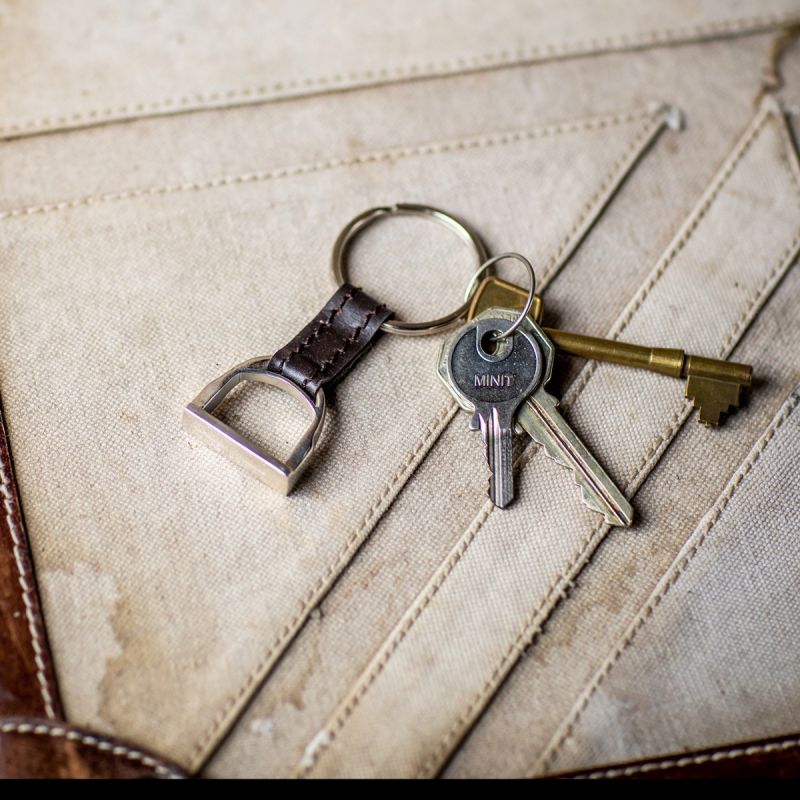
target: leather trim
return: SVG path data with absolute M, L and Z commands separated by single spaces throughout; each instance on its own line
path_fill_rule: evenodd
M 384 321 L 392 315 L 391 311 L 354 286 L 344 283 L 332 296 L 320 312 L 290 342 L 275 353 L 268 366 L 268 370 L 289 379 L 314 399 L 319 389 L 340 379 L 366 350 Z
M 32 719 L 2 719 L 0 723 L 0 775 L 4 778 L 179 778 L 186 777 L 178 767 L 164 760 L 110 738 L 63 723 Z
M 157 757 L 118 741 L 62 722 L 63 713 L 50 651 L 47 643 L 32 561 L 12 466 L 9 442 L 0 403 L 0 778 L 79 778 L 186 777 L 177 767 Z
M 29 547 L 13 473 L 8 439 L 0 405 L 0 644 L 0 716 L 33 716 L 54 719 L 62 715 L 53 666 L 42 620 L 41 610 Z
M 786 736 L 668 756 L 660 758 L 625 763 L 603 768 L 564 774 L 552 777 L 574 779 L 672 779 L 767 778 L 800 779 L 800 733 Z

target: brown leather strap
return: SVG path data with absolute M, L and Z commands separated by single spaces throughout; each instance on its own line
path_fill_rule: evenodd
M 686 779 L 727 778 L 771 778 L 794 779 L 800 778 L 800 733 L 790 735 L 686 753 L 682 753 L 658 758 L 626 763 L 556 776 L 560 778 L 621 779 Z
M 274 354 L 268 366 L 269 371 L 285 376 L 301 388 L 313 399 L 320 388 L 341 378 L 366 349 L 383 324 L 393 313 L 355 286 L 345 283 L 334 294 L 315 318 L 293 339 Z
M 15 484 L 4 420 L 0 408 L 0 716 L 31 716 L 55 719 L 62 715 L 49 649 L 46 640 L 32 563 Z

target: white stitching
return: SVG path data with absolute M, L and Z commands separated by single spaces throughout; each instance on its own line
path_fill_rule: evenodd
M 328 91 L 349 88 L 365 84 L 418 79 L 488 70 L 548 58 L 617 49 L 633 49 L 638 47 L 660 45 L 679 40 L 755 31 L 792 22 L 798 18 L 797 13 L 789 11 L 700 24 L 692 26 L 659 29 L 635 35 L 620 35 L 537 46 L 474 56 L 462 56 L 436 63 L 400 65 L 386 68 L 376 68 L 344 74 L 277 81 L 272 84 L 167 98 L 159 101 L 141 102 L 32 120 L 0 127 L 0 137 L 7 137 L 45 129 L 88 126 L 115 119 L 167 114 L 253 103 L 314 92 L 328 87 Z
M 299 614 L 287 625 L 259 663 L 257 669 L 249 676 L 237 694 L 230 699 L 210 728 L 198 743 L 193 753 L 192 768 L 197 768 L 201 760 L 202 753 L 243 695 L 255 683 L 255 676 L 260 675 L 275 652 L 289 636 L 319 588 L 315 588 L 305 599 Z M 650 103 L 643 111 L 601 118 L 605 120 L 636 120 L 642 118 L 648 119 L 643 131 L 653 136 L 668 121 L 665 113 L 655 126 L 650 120 L 651 116 L 671 108 L 659 103 Z M 429 437 L 435 440 L 457 411 L 457 405 L 451 402 L 437 417 L 426 435 L 400 470 L 400 475 L 411 462 L 415 454 L 424 447 Z M 351 545 L 351 539 L 357 539 L 373 513 L 382 503 L 399 476 L 395 476 L 390 485 L 386 487 L 370 511 L 358 531 L 350 538 L 334 564 L 339 563 L 344 554 L 348 552 Z M 617 162 L 612 169 L 618 169 L 625 166 L 629 160 L 630 148 L 627 148 L 625 157 Z M 573 229 L 574 232 L 583 224 L 589 209 L 583 208 L 578 223 Z M 563 258 L 568 252 L 568 240 L 559 247 L 559 257 Z M 550 278 L 557 273 L 559 265 L 557 262 L 551 267 Z M 607 176 L 602 183 L 603 191 L 607 190 L 609 181 Z M 641 143 L 644 138 L 641 133 L 634 138 L 635 143 Z M 603 121 L 602 126 L 610 123 Z M 603 192 L 598 192 L 596 196 L 600 196 Z
M 22 735 L 45 735 L 55 738 L 65 738 L 70 741 L 78 741 L 86 746 L 102 751 L 110 751 L 116 756 L 121 755 L 131 761 L 138 762 L 152 770 L 161 777 L 178 779 L 183 777 L 177 770 L 165 766 L 154 758 L 134 749 L 108 742 L 97 737 L 70 730 L 62 726 L 38 724 L 6 722 L 0 724 L 0 731 L 4 734 L 14 733 Z
M 402 621 L 402 626 L 395 633 L 396 638 L 373 666 L 369 676 L 325 730 L 326 735 L 317 737 L 307 748 L 296 774 L 301 777 L 311 771 L 322 751 L 329 746 L 345 722 L 405 636 L 474 540 L 483 524 L 495 508 L 488 501 L 468 529 L 475 528 L 460 541 L 457 551 L 453 552 L 434 577 L 428 593 L 414 609 L 414 613 Z M 591 209 L 609 188 L 612 176 L 616 175 L 618 180 L 629 172 L 633 151 L 645 141 L 649 141 L 664 125 L 669 123 L 670 115 L 675 113 L 671 107 L 660 105 L 651 107 L 654 114 L 660 109 L 664 112 L 660 118 L 650 120 L 612 167 L 610 172 L 603 180 L 599 189 L 581 212 L 578 220 L 564 241 L 558 246 L 556 256 L 550 261 L 547 273 L 541 282 L 546 286 L 564 265 L 564 261 L 578 244 L 570 241 L 584 223 Z M 547 599 L 561 584 L 557 580 L 548 590 Z M 599 534 L 602 524 L 590 533 L 590 539 Z M 492 679 L 501 668 L 502 664 L 493 672 Z M 524 453 L 519 463 L 523 463 L 526 457 Z M 536 451 L 535 446 L 526 453 Z
M 19 583 L 36 666 L 36 674 L 47 717 L 52 719 L 56 717 L 54 706 L 48 683 L 43 655 L 44 649 L 36 623 L 32 588 L 28 581 L 30 576 L 23 559 L 24 548 L 23 543 L 24 535 L 18 527 L 11 489 L 10 477 L 5 467 L 4 458 L 0 455 L 0 495 L 2 495 L 7 525 L 11 536 Z
M 576 776 L 580 779 L 596 779 L 626 777 L 636 774 L 668 769 L 675 767 L 682 767 L 739 758 L 754 755 L 788 750 L 800 746 L 800 738 L 796 738 L 762 745 L 754 745 L 743 748 L 717 751 L 713 753 L 675 758 L 669 758 L 659 761 L 652 761 L 623 768 L 611 768 L 595 771 L 582 776 Z
M 70 200 L 0 211 L 0 220 L 55 212 L 87 206 L 121 201 L 131 199 L 205 190 L 300 176 L 341 168 L 421 156 L 436 155 L 449 152 L 515 144 L 520 142 L 562 134 L 603 128 L 612 125 L 619 125 L 650 117 L 660 109 L 667 108 L 661 104 L 651 103 L 638 110 L 593 117 L 572 122 L 557 123 L 541 127 L 448 141 L 367 153 L 347 158 L 335 157 L 321 161 L 263 171 L 224 176 L 203 181 L 155 186 L 139 189 L 110 192 L 97 196 L 86 196 Z
M 111 202 L 141 196 L 201 190 L 236 184 L 303 174 L 342 166 L 481 147 L 510 144 L 541 137 L 583 130 L 601 129 L 608 126 L 648 119 L 647 132 L 659 130 L 667 118 L 660 120 L 655 128 L 649 122 L 651 117 L 667 107 L 660 103 L 650 103 L 637 111 L 616 113 L 577 121 L 550 125 L 539 128 L 416 147 L 363 155 L 350 159 L 330 159 L 320 163 L 276 170 L 268 172 L 220 178 L 201 183 L 167 186 L 103 195 L 98 198 L 88 197 L 59 203 L 0 212 L 0 220 L 10 218 L 57 211 L 100 202 Z M 439 435 L 458 407 L 454 404 L 448 404 L 434 421 L 426 434 L 373 504 L 359 527 L 347 541 L 333 563 L 304 599 L 301 609 L 293 619 L 283 627 L 273 643 L 237 692 L 231 696 L 210 727 L 198 741 L 192 755 L 193 765 L 197 765 L 207 745 L 236 708 L 241 699 L 257 680 L 274 654 L 291 635 L 305 611 L 318 595 L 325 583 L 374 519 L 386 499 L 418 454 Z M 636 137 L 637 143 L 643 139 L 641 135 Z
M 748 135 L 738 144 L 739 152 L 732 158 L 727 167 L 717 178 L 718 184 L 708 193 L 675 245 L 671 247 L 668 256 L 656 268 L 635 302 L 630 306 L 621 323 L 614 328 L 617 335 L 626 327 L 655 284 L 662 276 L 671 262 L 687 243 L 714 201 L 755 139 L 764 128 L 767 121 L 781 112 L 772 99 L 765 99 Z M 671 419 L 665 432 L 658 435 L 643 457 L 632 478 L 624 488 L 628 496 L 637 489 L 652 463 L 651 459 L 662 452 L 690 413 L 689 403 L 685 401 Z M 757 307 L 770 287 L 776 275 L 785 267 L 800 243 L 800 231 L 798 231 L 778 262 L 754 293 L 753 301 L 734 325 L 718 355 L 724 357 L 732 343 L 742 332 L 753 307 Z M 519 643 L 524 639 L 530 640 L 542 626 L 540 622 L 535 630 L 530 630 L 543 606 L 543 602 L 518 637 L 509 647 L 484 688 L 483 697 L 488 692 L 495 677 L 509 657 L 521 647 Z M 568 393 L 569 403 L 586 388 L 589 379 L 597 368 L 599 362 L 591 362 Z M 588 558 L 587 551 L 594 542 L 597 527 L 582 544 L 577 557 L 567 568 L 567 573 L 574 574 Z M 483 698 L 478 695 L 441 742 L 439 750 L 451 739 L 457 726 L 465 721 L 464 716 Z M 795 159 L 787 158 L 787 169 L 800 201 L 800 185 L 797 180 Z M 520 462 L 526 463 L 538 448 L 530 447 L 521 455 Z M 784 147 L 792 148 L 783 125 L 781 131 Z M 548 597 L 567 575 L 563 573 L 548 591 Z M 420 775 L 432 766 L 436 753 L 421 768 Z M 557 600 L 564 596 L 563 588 L 557 596 Z
M 272 658 L 292 636 L 308 609 L 320 596 L 330 578 L 334 576 L 338 568 L 345 562 L 362 540 L 362 535 L 374 524 L 393 489 L 406 477 L 410 468 L 414 467 L 417 456 L 436 440 L 459 408 L 455 403 L 449 403 L 433 421 L 421 440 L 416 443 L 404 462 L 367 512 L 359 526 L 347 539 L 335 558 L 304 598 L 296 615 L 284 625 L 272 644 L 235 694 L 231 696 L 194 747 L 191 758 L 191 770 L 196 771 L 202 764 L 205 750 L 217 733 L 237 712 L 237 705 L 252 687 L 263 677 L 262 673 L 268 670 Z

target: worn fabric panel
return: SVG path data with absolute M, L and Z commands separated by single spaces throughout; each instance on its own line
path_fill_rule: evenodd
M 534 252 L 554 253 L 579 218 L 625 172 L 626 159 L 663 125 L 663 110 L 646 107 L 626 114 L 493 138 L 471 148 L 446 143 L 323 169 L 298 167 L 266 180 L 60 207 L 42 215 L 4 218 L 0 230 L 8 271 L 0 337 L 3 395 L 59 673 L 69 719 L 140 742 L 192 767 L 201 761 L 395 496 L 454 411 L 442 394 L 434 371 L 416 366 L 435 362 L 437 340 L 384 337 L 338 389 L 320 456 L 293 496 L 279 497 L 219 456 L 187 439 L 180 426 L 180 409 L 205 383 L 233 364 L 282 345 L 320 306 L 333 288 L 325 258 L 341 223 L 367 206 L 395 198 L 421 195 L 466 217 L 506 218 L 506 208 L 526 204 L 531 215 L 542 220 L 528 246 Z M 404 289 L 409 276 L 374 265 L 406 303 L 398 311 L 420 315 L 438 308 L 471 274 L 470 260 L 448 234 L 429 224 L 419 258 L 421 276 L 412 299 Z M 385 237 L 384 264 L 408 249 L 409 228 L 401 226 Z M 406 403 L 397 404 L 397 374 L 415 374 L 416 390 Z M 544 213 L 548 198 L 557 187 L 563 200 L 558 215 Z M 532 203 L 527 186 L 530 173 L 548 190 Z M 296 414 L 285 437 L 302 427 Z M 284 419 L 289 410 L 280 404 L 274 419 Z
M 309 744 L 298 775 L 428 775 L 438 770 L 605 533 L 608 528 L 555 488 L 566 475 L 537 451 L 527 457 L 520 475 L 520 496 L 512 511 L 496 512 L 487 504 L 391 634 L 326 725 Z M 691 351 L 723 358 L 728 354 L 796 254 L 800 236 L 796 157 L 782 115 L 773 102 L 765 103 L 690 216 L 610 334 L 657 344 L 680 341 Z M 663 391 L 670 379 L 611 366 L 588 366 L 566 397 L 572 423 L 630 494 L 638 488 L 688 415 L 688 404 Z M 735 236 L 739 247 L 737 255 L 751 265 L 745 274 L 724 254 Z M 596 425 L 605 408 L 606 425 Z M 378 726 L 379 719 L 391 720 L 391 725 Z M 643 399 L 631 407 L 630 397 Z
M 637 529 L 609 534 L 551 617 L 447 768 L 446 777 L 504 776 L 510 778 L 542 773 L 544 751 L 559 738 L 562 725 L 588 685 L 671 564 L 685 542 L 781 406 L 791 386 L 800 380 L 800 363 L 797 358 L 800 329 L 797 305 L 800 300 L 800 273 L 794 265 L 731 357 L 754 366 L 755 386 L 746 403 L 717 430 L 705 429 L 689 420 L 638 493 L 635 501 L 643 513 Z M 674 730 L 680 730 L 685 718 L 682 711 L 662 708 L 661 712 Z M 712 741 L 732 741 L 735 733 L 720 723 Z M 663 740 L 664 752 L 679 752 L 683 746 L 682 735 L 669 742 Z M 594 763 L 588 750 L 584 764 Z
M 57 204 L 131 193 L 153 194 L 177 187 L 195 187 L 250 180 L 290 165 L 351 160 L 366 153 L 391 152 L 399 143 L 411 148 L 435 141 L 483 139 L 487 133 L 544 126 L 640 106 L 658 98 L 674 104 L 691 116 L 686 138 L 695 145 L 685 151 L 681 164 L 687 166 L 661 185 L 681 206 L 674 213 L 685 213 L 707 178 L 702 166 L 723 151 L 739 132 L 756 92 L 774 33 L 627 53 L 611 53 L 587 59 L 558 60 L 540 64 L 309 97 L 299 101 L 270 103 L 131 121 L 123 125 L 102 125 L 43 136 L 24 137 L 3 144 L 0 162 L 0 209 L 34 216 Z M 505 231 L 488 229 L 484 235 L 505 236 Z M 512 245 L 498 237 L 497 246 Z M 482 232 L 488 222 L 480 218 Z
M 641 284 L 752 115 L 752 101 L 768 43 L 759 37 L 704 45 L 548 65 L 504 72 L 493 99 L 481 105 L 476 114 L 491 109 L 502 114 L 508 97 L 522 113 L 550 113 L 545 100 L 596 103 L 599 95 L 580 99 L 580 86 L 592 86 L 599 92 L 619 91 L 643 92 L 650 86 L 662 87 L 685 113 L 686 125 L 680 133 L 666 132 L 646 153 L 594 225 L 588 237 L 557 274 L 550 267 L 551 253 L 535 265 L 544 297 L 546 323 L 602 335 L 607 332 Z M 487 478 L 480 442 L 466 430 L 466 417 L 459 414 L 452 421 L 378 526 L 281 659 L 241 721 L 208 766 L 207 773 L 214 776 L 287 775 L 302 756 L 305 746 L 321 728 L 409 605 L 483 504 Z M 524 240 L 514 220 L 526 216 L 519 208 L 490 232 L 497 249 Z M 578 362 L 559 359 L 559 394 L 575 376 Z M 479 81 L 449 79 L 455 102 L 469 86 L 477 91 L 488 74 Z M 620 84 L 617 59 L 627 58 L 626 82 Z M 572 501 L 573 488 L 567 480 L 558 489 Z M 677 383 L 662 388 L 679 398 L 682 388 Z M 527 100 L 516 90 L 524 83 L 530 87 Z M 518 733 L 521 748 L 533 734 Z M 365 263 L 382 258 L 378 247 Z

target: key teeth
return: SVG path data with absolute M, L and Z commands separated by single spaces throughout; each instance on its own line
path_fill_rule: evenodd
M 720 425 L 724 414 L 728 414 L 732 409 L 739 407 L 742 389 L 741 385 L 690 376 L 686 386 L 686 397 L 691 400 L 693 406 L 698 412 L 698 418 L 701 423 L 710 427 L 716 427 Z
M 612 514 L 596 501 L 590 490 L 571 467 L 565 464 L 559 455 L 560 451 L 554 446 L 546 442 L 540 444 L 548 458 L 569 471 L 572 475 L 573 483 L 580 491 L 582 502 L 590 509 L 601 514 L 609 525 L 615 526 L 630 527 L 633 521 L 632 513 L 624 517 Z

